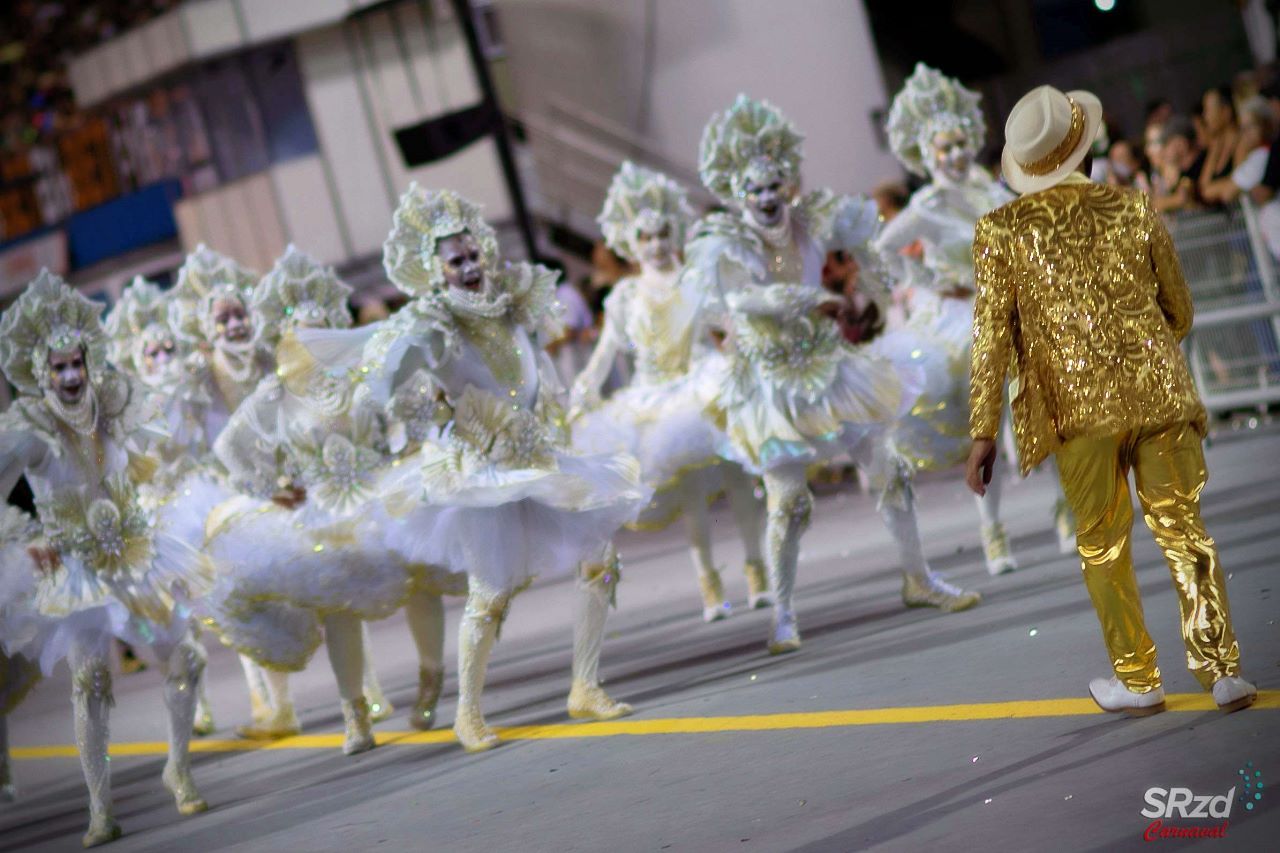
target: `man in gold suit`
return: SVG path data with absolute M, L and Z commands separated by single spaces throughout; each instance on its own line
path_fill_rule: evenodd
M 1077 523 L 1077 542 L 1085 583 L 1099 618 L 1115 677 L 1094 679 L 1088 688 L 1103 710 L 1141 715 L 1163 711 L 1165 703 L 1154 643 L 1147 632 L 1130 552 L 1133 517 L 1128 475 L 1132 469 L 1143 514 L 1169 564 L 1177 592 L 1189 669 L 1222 709 L 1233 712 L 1254 702 L 1257 689 L 1239 677 L 1239 652 L 1232 628 L 1223 572 L 1200 515 L 1199 501 L 1207 476 L 1201 445 L 1207 419 L 1178 344 L 1192 326 L 1192 302 L 1172 241 L 1143 194 L 1091 182 L 1079 171 L 1102 120 L 1102 106 L 1094 95 L 1041 86 L 1017 102 L 1008 120 L 1002 166 L 1006 180 L 1022 197 L 986 215 L 977 225 L 974 247 L 977 287 L 971 386 L 971 435 L 974 441 L 967 469 L 968 485 L 980 495 L 991 478 L 1006 369 L 1013 363 L 1010 396 L 1023 474 L 1053 454 Z

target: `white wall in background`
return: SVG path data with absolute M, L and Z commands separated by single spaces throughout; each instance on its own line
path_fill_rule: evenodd
M 409 169 L 401 158 L 393 137 L 393 130 L 476 103 L 480 93 L 465 51 L 455 49 L 463 41 L 456 25 L 445 14 L 436 16 L 429 31 L 416 3 L 405 3 L 300 36 L 296 43 L 308 103 L 336 199 L 336 207 L 349 254 L 352 258 L 378 252 L 390 228 L 391 214 L 399 196 L 413 179 L 427 187 L 449 187 L 483 205 L 489 218 L 500 221 L 511 218 L 512 212 L 493 144 L 486 139 L 434 164 Z
M 881 180 L 902 172 L 889 152 L 879 147 L 870 112 L 889 104 L 863 4 L 846 0 L 805 0 L 801 2 L 745 2 L 738 0 L 653 0 L 653 60 L 647 105 L 643 99 L 646 3 L 609 0 L 498 0 L 504 37 L 519 100 L 518 111 L 545 115 L 549 98 L 560 97 L 637 132 L 675 162 L 694 170 L 702 128 L 712 112 L 726 108 L 740 91 L 777 103 L 806 136 L 806 182 L 845 191 L 866 191 Z

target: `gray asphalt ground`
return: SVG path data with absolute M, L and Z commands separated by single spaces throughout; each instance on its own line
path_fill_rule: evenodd
M 489 754 L 467 755 L 453 743 L 390 744 L 350 759 L 333 747 L 197 754 L 194 772 L 212 811 L 182 819 L 160 785 L 161 755 L 121 756 L 113 761 L 117 813 L 127 834 L 112 851 L 590 851 L 973 850 L 1278 849 L 1280 796 L 1267 789 L 1252 813 L 1235 803 L 1226 840 L 1144 842 L 1144 791 L 1185 785 L 1197 794 L 1225 794 L 1248 761 L 1266 782 L 1280 781 L 1280 703 L 1274 693 L 1256 708 L 1228 716 L 1209 710 L 1181 710 L 1136 721 L 1079 709 L 1089 678 L 1109 674 L 1106 657 L 1075 559 L 1059 554 L 1051 527 L 1049 474 L 1041 473 L 1007 488 L 1005 515 L 1023 568 L 1012 576 L 988 578 L 980 557 L 976 514 L 958 477 L 930 479 L 917 490 L 927 549 L 935 568 L 987 596 L 980 608 L 953 616 L 901 607 L 893 547 L 867 497 L 850 488 L 821 496 L 804 546 L 798 596 L 805 646 L 799 654 L 773 659 L 764 652 L 769 613 L 742 611 L 720 624 L 704 625 L 681 529 L 621 538 L 626 571 L 605 650 L 604 673 L 613 694 L 637 705 L 636 721 L 1065 699 L 1070 712 L 1055 716 L 726 731 L 511 740 Z M 1221 547 L 1246 675 L 1264 690 L 1280 690 L 1280 433 L 1221 439 L 1209 451 L 1211 479 L 1204 503 L 1209 530 Z M 485 702 L 490 722 L 498 726 L 568 724 L 563 705 L 569 681 L 572 589 L 564 583 L 536 587 L 517 599 L 493 659 Z M 76 850 L 88 816 L 78 761 L 66 757 L 17 760 L 21 800 L 0 808 L 0 850 Z M 1176 605 L 1166 567 L 1141 525 L 1133 538 L 1149 628 L 1158 643 L 1169 693 L 1199 691 L 1183 664 Z M 72 743 L 69 679 L 64 669 L 43 684 L 10 719 L 11 742 L 18 748 Z M 406 733 L 417 664 L 402 616 L 372 626 L 377 668 L 397 711 L 378 731 Z M 165 736 L 159 677 L 153 669 L 117 680 L 113 735 L 117 742 L 155 742 Z M 342 728 L 332 677 L 322 653 L 293 684 L 307 734 L 337 734 Z M 208 680 L 221 740 L 248 716 L 239 664 L 226 649 L 212 648 Z M 736 536 L 727 508 L 715 507 L 717 551 L 734 603 L 746 600 Z M 440 711 L 445 726 L 452 722 L 457 601 L 449 609 L 447 654 L 451 669 Z M 1220 820 L 1173 820 L 1176 825 L 1217 825 Z

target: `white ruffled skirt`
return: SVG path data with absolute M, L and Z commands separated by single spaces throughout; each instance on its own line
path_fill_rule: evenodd
M 653 491 L 642 483 L 635 458 L 621 454 L 576 455 L 564 452 L 553 453 L 549 464 L 519 468 L 487 464 L 458 466 L 458 453 L 445 442 L 430 442 L 384 474 L 378 489 L 392 518 L 386 537 L 387 546 L 407 563 L 434 566 L 455 574 L 466 573 L 472 586 L 493 594 L 512 591 L 537 578 L 571 574 L 581 562 L 598 559 L 616 531 L 639 515 Z
M 404 604 L 413 583 L 409 568 L 390 554 L 384 538 L 391 523 L 378 501 L 369 501 L 348 512 L 330 512 L 310 501 L 289 510 L 270 501 L 238 495 L 218 505 L 207 518 L 206 550 L 217 568 L 218 581 L 201 606 L 203 621 L 217 630 L 223 642 L 271 669 L 294 671 L 303 669 L 321 641 L 323 617 L 333 613 L 349 614 L 365 620 L 383 619 Z
M 960 464 L 966 459 L 971 443 L 969 436 L 969 384 L 972 331 L 972 301 L 917 293 L 912 314 L 900 332 L 890 333 L 874 344 L 884 354 L 898 362 L 918 364 L 924 381 L 918 398 L 907 413 L 897 421 L 889 437 L 896 454 L 917 470 L 941 470 Z
M 155 649 L 157 658 L 164 658 L 189 630 L 193 600 L 209 589 L 213 579 L 206 561 L 183 543 L 158 534 L 155 541 L 156 554 L 150 565 L 105 578 L 73 556 L 63 556 L 61 566 L 49 574 L 40 572 L 26 550 L 27 543 L 8 543 L 0 548 L 0 645 L 8 656 L 20 655 L 36 663 L 47 676 L 75 645 L 86 651 L 107 654 L 114 639 L 139 647 Z
M 694 482 L 699 492 L 715 491 L 715 469 L 724 462 L 718 454 L 726 439 L 707 410 L 718 390 L 715 382 L 725 375 L 724 357 L 716 352 L 696 362 L 689 374 L 661 383 L 632 384 L 614 393 L 603 405 L 579 417 L 573 424 L 573 445 L 575 452 L 588 455 L 625 453 L 637 458 L 644 483 L 654 489 L 654 496 L 640 517 L 627 526 L 647 530 L 663 528 L 682 513 L 680 485 Z
M 807 465 L 829 461 L 879 437 L 898 418 L 909 411 L 923 384 L 923 372 L 908 362 L 899 361 L 873 346 L 853 347 L 841 345 L 838 356 L 827 371 L 813 371 L 804 380 L 794 379 L 766 364 L 755 363 L 735 353 L 714 406 L 722 418 L 726 440 L 720 448 L 721 456 L 757 475 L 783 465 Z
M 207 517 L 215 507 L 235 496 L 234 492 L 211 477 L 201 473 L 192 473 L 182 479 L 169 496 L 159 503 L 155 515 L 156 529 L 184 542 L 197 550 L 204 549 Z

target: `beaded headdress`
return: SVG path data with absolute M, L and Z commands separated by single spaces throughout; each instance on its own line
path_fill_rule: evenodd
M 335 328 L 349 327 L 352 321 L 347 301 L 353 289 L 338 279 L 334 270 L 290 244 L 271 270 L 261 281 L 254 292 L 253 303 L 263 328 L 263 340 L 274 345 L 284 329 L 302 320 L 311 325 Z
M 94 380 L 106 364 L 107 339 L 100 320 L 101 306 L 71 288 L 59 277 L 44 269 L 27 287 L 0 319 L 0 369 L 21 394 L 41 396 L 48 376 L 48 356 L 51 351 L 66 351 L 78 345 L 83 349 L 85 365 Z
M 683 246 L 685 233 L 694 216 L 685 189 L 663 174 L 628 161 L 623 163 L 611 182 L 602 211 L 597 220 L 609 247 L 625 259 L 635 260 L 633 241 L 637 227 L 655 231 L 665 223 L 671 228 L 673 245 Z
M 137 275 L 123 290 L 119 299 L 104 319 L 104 329 L 108 338 L 108 359 L 117 366 L 128 365 L 132 369 L 139 368 L 138 357 L 147 342 L 162 341 L 173 335 L 169 320 L 169 297 L 157 284 Z
M 201 244 L 186 259 L 178 274 L 178 281 L 171 292 L 170 321 L 178 336 L 190 342 L 212 342 L 217 336 L 213 323 L 212 306 L 216 300 L 226 298 L 237 299 L 248 309 L 257 278 L 255 274 L 232 259 Z
M 965 87 L 957 81 L 922 63 L 918 63 L 913 73 L 893 100 L 886 125 L 890 146 L 902 164 L 913 173 L 923 176 L 927 175 L 927 151 L 937 133 L 959 129 L 965 132 L 971 149 L 978 152 L 985 142 L 986 127 L 980 104 L 981 95 Z
M 776 176 L 793 185 L 798 183 L 802 158 L 801 147 L 803 137 L 778 109 L 766 101 L 756 101 L 741 93 L 728 110 L 714 115 L 705 128 L 700 145 L 699 172 L 705 186 L 721 201 L 729 203 L 739 200 L 744 191 L 746 177 L 750 174 L 758 180 L 767 175 Z
M 447 287 L 443 263 L 437 254 L 438 242 L 466 231 L 478 242 L 486 268 L 494 272 L 497 268 L 498 248 L 495 231 L 484 221 L 480 207 L 450 190 L 424 190 L 414 181 L 401 197 L 393 218 L 393 228 L 384 244 L 383 265 L 389 280 L 401 290 L 412 296 L 422 296 L 443 291 Z

